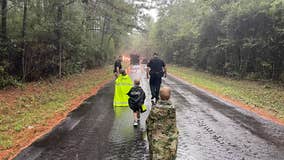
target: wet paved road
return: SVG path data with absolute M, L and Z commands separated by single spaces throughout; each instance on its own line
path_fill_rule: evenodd
M 226 103 L 179 80 L 169 77 L 163 83 L 163 85 L 170 86 L 173 90 L 172 100 L 177 108 L 177 123 L 180 133 L 177 160 L 284 160 L 284 127 L 262 119 L 256 115 Z M 126 108 L 119 108 L 113 109 L 112 105 L 113 89 L 113 83 L 110 83 L 95 96 L 89 98 L 76 110 L 69 114 L 66 120 L 62 122 L 59 126 L 55 127 L 52 132 L 43 137 L 19 154 L 15 159 L 20 160 L 97 160 L 115 160 L 138 160 L 148 159 L 148 149 L 145 130 L 145 122 L 148 112 L 143 114 L 141 124 L 138 128 L 133 128 L 132 123 L 133 118 L 130 109 Z M 142 76 L 142 85 L 147 95 L 150 96 L 149 87 L 145 78 L 145 73 L 141 74 L 141 69 L 137 66 L 130 71 L 133 78 Z M 150 109 L 149 96 L 146 98 L 146 104 Z
M 174 89 L 172 97 L 173 102 L 176 106 L 177 110 L 177 123 L 180 133 L 177 159 L 180 160 L 284 160 L 284 127 L 265 120 L 252 113 L 231 105 L 223 101 L 181 81 L 173 78 L 168 78 L 164 83 Z

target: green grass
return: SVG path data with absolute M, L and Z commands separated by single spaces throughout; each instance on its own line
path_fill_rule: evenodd
M 170 73 L 183 79 L 189 82 L 194 85 L 203 87 L 209 90 L 217 93 L 223 95 L 227 96 L 231 98 L 252 106 L 264 109 L 278 118 L 284 120 L 284 87 L 278 84 L 274 84 L 271 82 L 261 82 L 245 80 L 236 80 L 220 76 L 218 76 L 203 72 L 200 72 L 190 68 L 174 66 L 168 66 L 169 73 Z
M 13 146 L 11 145 L 13 144 L 12 141 L 11 136 L 4 135 L 0 135 L 0 144 L 3 148 L 7 149 Z
M 63 80 L 56 80 L 52 83 L 48 82 L 38 82 L 35 87 L 41 87 L 44 91 L 41 93 L 29 93 L 26 95 L 21 97 L 17 97 L 14 105 L 8 105 L 8 102 L 0 102 L 0 151 L 11 148 L 17 144 L 14 144 L 16 135 L 25 129 L 32 127 L 38 124 L 45 125 L 46 120 L 53 118 L 54 115 L 58 113 L 63 113 L 67 111 L 69 107 L 67 103 L 73 99 L 86 93 L 93 89 L 96 86 L 104 81 L 112 78 L 112 73 L 110 67 L 106 67 L 108 68 L 100 69 L 101 73 L 91 72 L 87 72 L 82 74 L 74 75 L 67 77 Z M 63 86 L 66 82 L 74 84 L 72 87 Z

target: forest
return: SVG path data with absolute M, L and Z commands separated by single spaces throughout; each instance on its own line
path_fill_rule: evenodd
M 147 33 L 133 35 L 131 39 L 134 48 L 139 48 L 139 52 L 146 53 L 157 51 L 170 63 L 191 67 L 199 70 L 230 77 L 255 80 L 263 80 L 284 81 L 284 0 L 175 0 L 169 1 L 159 6 L 160 12 L 158 22 L 148 19 L 147 23 Z
M 221 75 L 243 79 L 284 81 L 284 0 L 151 0 L 60 0 L 1 0 L 0 51 L 0 88 L 20 83 L 44 79 L 51 76 L 60 77 L 104 65 L 113 61 L 116 55 L 122 52 L 134 52 L 150 56 L 154 52 L 159 52 L 167 62 L 184 66 L 192 67 L 196 69 Z M 156 8 L 159 12 L 157 20 L 145 15 L 140 9 Z
M 61 77 L 70 74 L 82 72 L 82 71 L 104 65 L 108 62 L 114 60 L 115 55 L 122 44 L 120 42 L 125 37 L 134 29 L 138 31 L 143 29 L 136 24 L 142 16 L 139 10 L 146 6 L 134 4 L 134 1 L 114 0 L 18 0 L 1 0 L 1 31 L 0 36 L 1 40 L 0 51 L 0 88 L 10 85 L 14 85 L 18 83 L 38 80 L 53 76 Z

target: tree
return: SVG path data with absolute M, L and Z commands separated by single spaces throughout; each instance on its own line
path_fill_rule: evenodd
M 61 77 L 67 74 L 77 73 L 87 69 L 91 69 L 95 67 L 104 65 L 107 61 L 112 60 L 114 55 L 120 47 L 122 38 L 123 40 L 135 28 L 139 28 L 137 22 L 138 10 L 134 3 L 129 3 L 123 0 L 101 1 L 103 0 L 63 0 L 59 2 L 58 0 L 3 0 L 1 3 L 1 44 L 0 48 L 1 54 L 0 66 L 1 78 L 4 77 L 3 81 L 11 81 L 8 77 L 12 77 L 13 81 L 20 80 L 32 81 L 51 76 L 57 76 Z M 1 87 L 6 85 L 1 85 L 1 79 L 0 82 Z
M 1 5 L 1 18 L 2 16 L 1 24 L 2 22 L 1 29 L 1 34 L 2 42 L 3 44 L 6 39 L 7 37 L 7 13 L 8 11 L 7 6 L 8 8 L 7 3 L 8 0 L 2 0 Z
M 279 0 L 193 0 L 195 1 L 178 0 L 172 1 L 156 0 L 156 4 L 164 4 L 160 7 L 160 18 L 156 24 L 152 25 L 147 34 L 152 38 L 146 40 L 155 45 L 154 48 L 163 54 L 165 59 L 169 62 L 187 66 L 192 66 L 196 68 L 209 71 L 213 73 L 240 78 L 261 79 L 269 79 L 278 80 L 284 77 L 283 68 L 283 28 L 284 6 L 283 1 Z

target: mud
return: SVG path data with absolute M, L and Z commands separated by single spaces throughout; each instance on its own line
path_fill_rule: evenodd
M 162 83 L 173 88 L 172 100 L 177 108 L 177 124 L 179 131 L 179 139 L 177 160 L 284 160 L 284 127 L 263 119 L 255 114 L 238 107 L 225 102 L 211 95 L 180 80 L 174 78 L 170 76 Z M 107 85 L 94 96 L 88 99 L 77 109 L 70 113 L 66 119 L 49 133 L 35 142 L 19 154 L 15 159 L 18 160 L 79 160 L 117 160 L 124 160 L 149 159 L 148 144 L 146 137 L 145 121 L 150 109 L 150 93 L 148 84 L 145 75 L 138 66 L 134 66 L 130 73 L 132 78 L 142 78 L 142 86 L 148 96 L 146 100 L 148 111 L 141 116 L 141 124 L 136 128 L 132 127 L 133 120 L 132 113 L 129 108 L 112 108 L 113 88 L 113 82 Z

